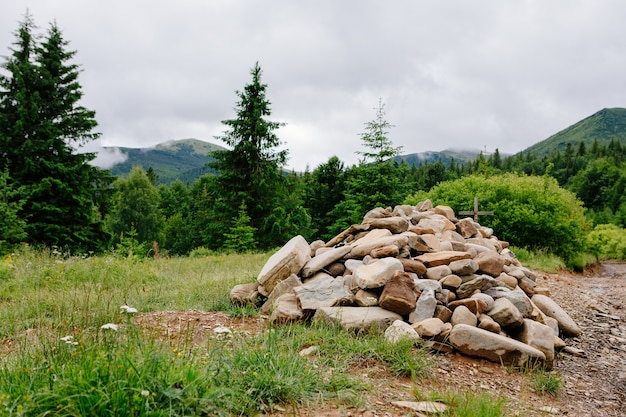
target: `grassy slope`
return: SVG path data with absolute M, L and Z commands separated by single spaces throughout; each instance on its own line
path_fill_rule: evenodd
M 200 176 L 206 173 L 213 172 L 205 166 L 212 159 L 207 155 L 212 151 L 225 149 L 217 145 L 194 139 L 183 139 L 185 140 L 172 141 L 160 144 L 152 148 L 118 148 L 124 153 L 128 155 L 128 159 L 124 162 L 116 165 L 110 170 L 114 176 L 127 175 L 134 166 L 141 166 L 146 170 L 151 166 L 159 176 L 161 183 L 168 184 L 178 179 L 186 183 L 192 183 Z
M 523 151 L 525 153 L 530 153 L 540 157 L 551 154 L 557 149 L 563 153 L 568 143 L 572 143 L 575 152 L 580 141 L 584 142 L 588 150 L 596 139 L 600 145 L 607 145 L 614 138 L 621 141 L 622 144 L 626 144 L 626 108 L 612 108 L 610 109 L 604 109 L 586 118 L 540 142 L 530 147 Z

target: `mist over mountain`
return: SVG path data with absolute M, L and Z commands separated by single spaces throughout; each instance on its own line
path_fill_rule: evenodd
M 158 174 L 161 183 L 168 184 L 178 179 L 186 183 L 191 184 L 202 175 L 215 172 L 206 166 L 212 159 L 208 156 L 211 151 L 226 149 L 224 147 L 197 139 L 184 139 L 165 142 L 149 148 L 106 147 L 99 154 L 94 164 L 106 169 L 110 169 L 114 176 L 127 175 L 134 166 L 142 166 L 145 171 L 150 167 Z M 626 108 L 605 108 L 590 116 L 525 149 L 521 153 L 530 153 L 540 157 L 548 155 L 556 151 L 564 151 L 569 142 L 576 148 L 581 141 L 588 147 L 592 146 L 594 141 L 606 146 L 612 140 L 617 140 L 626 145 Z M 440 151 L 430 151 L 401 155 L 394 158 L 398 162 L 405 162 L 410 166 L 440 161 L 447 166 L 452 161 L 466 163 L 475 160 L 481 153 L 481 149 L 447 149 Z

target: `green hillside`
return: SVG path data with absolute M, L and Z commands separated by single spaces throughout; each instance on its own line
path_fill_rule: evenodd
M 582 141 L 588 149 L 596 139 L 600 145 L 608 145 L 611 140 L 615 139 L 619 141 L 623 144 L 626 144 L 626 108 L 605 108 L 565 129 L 536 144 L 531 146 L 523 151 L 524 154 L 529 153 L 538 157 L 542 157 L 550 154 L 556 150 L 563 151 L 569 142 L 576 147 Z
M 119 150 L 128 156 L 126 161 L 113 166 L 111 173 L 116 176 L 128 175 L 133 166 L 141 166 L 146 171 L 150 166 L 159 175 L 160 183 L 169 184 L 177 179 L 190 184 L 202 175 L 213 171 L 205 166 L 212 159 L 207 155 L 212 151 L 225 149 L 221 146 L 195 139 L 185 139 L 183 140 L 175 140 L 163 143 L 151 148 L 132 148 L 120 147 Z

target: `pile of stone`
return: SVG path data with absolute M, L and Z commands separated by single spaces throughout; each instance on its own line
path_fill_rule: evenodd
M 550 298 L 548 289 L 537 286 L 535 273 L 521 265 L 504 241 L 499 240 L 490 229 L 469 218 L 457 219 L 453 210 L 447 206 L 435 206 L 427 199 L 415 206 L 405 205 L 385 209 L 377 208 L 367 213 L 361 224 L 353 225 L 328 242 L 316 241 L 310 244 L 301 236 L 294 237 L 267 261 L 254 283 L 237 285 L 231 292 L 232 303 L 256 303 L 274 324 L 313 320 L 329 321 L 357 331 L 384 331 L 387 338 L 394 341 L 403 336 L 412 338 L 435 349 L 452 349 L 469 356 L 482 358 L 509 366 L 522 366 L 529 362 L 540 363 L 551 370 L 556 348 L 564 346 L 562 337 L 577 336 L 580 332 L 578 326 L 562 308 Z

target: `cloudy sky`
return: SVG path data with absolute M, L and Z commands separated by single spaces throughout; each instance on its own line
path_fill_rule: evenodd
M 15 39 L 14 32 L 28 9 L 42 32 L 55 20 L 76 54 L 74 62 L 82 66 L 83 105 L 96 111 L 102 137 L 97 145 L 146 147 L 173 139 L 194 138 L 220 143 L 213 138 L 225 131 L 221 120 L 235 117 L 236 92 L 251 80 L 250 70 L 258 60 L 272 105 L 272 120 L 288 123 L 277 132 L 291 155 L 287 166 L 300 170 L 313 168 L 335 155 L 348 164 L 357 163 L 365 123 L 374 119 L 379 97 L 385 105 L 386 120 L 394 125 L 389 138 L 406 153 L 457 148 L 515 153 L 606 107 L 626 107 L 626 2 L 619 0 L 517 0 L 513 1 L 459 0 L 300 0 L 187 0 L 179 1 L 145 0 L 13 0 L 0 3 L 0 55 L 6 56 Z

